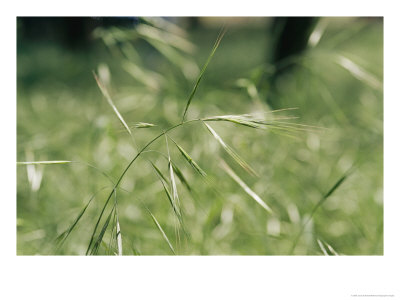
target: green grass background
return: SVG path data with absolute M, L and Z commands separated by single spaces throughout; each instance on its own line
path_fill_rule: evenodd
M 340 54 L 350 59 L 383 84 L 383 20 L 363 18 L 327 18 L 325 31 L 318 45 L 299 58 L 300 66 L 279 82 L 281 107 L 298 107 L 289 115 L 299 117 L 295 122 L 327 128 L 318 132 L 298 132 L 295 139 L 282 135 L 227 123 L 210 123 L 227 144 L 236 150 L 260 175 L 256 179 L 243 171 L 225 152 L 201 123 L 188 124 L 171 132 L 170 136 L 182 146 L 208 175 L 208 183 L 196 174 L 170 142 L 171 158 L 182 171 L 192 189 L 191 193 L 178 181 L 178 189 L 190 238 L 175 235 L 176 220 L 161 185 L 148 160 L 152 161 L 168 176 L 167 160 L 157 152 L 145 153 L 128 171 L 117 193 L 118 208 L 124 254 L 171 255 L 169 247 L 142 204 L 146 205 L 158 220 L 179 255 L 288 255 L 303 223 L 307 220 L 316 204 L 354 163 L 357 168 L 314 214 L 297 243 L 293 255 L 323 255 L 317 240 L 326 242 L 342 255 L 383 255 L 383 88 L 374 86 L 335 63 L 335 57 Z M 126 62 L 118 47 L 107 48 L 99 38 L 87 51 L 70 51 L 50 41 L 37 43 L 19 39 L 17 57 L 17 161 L 70 160 L 91 163 L 116 180 L 134 155 L 134 145 L 98 88 L 91 72 L 101 64 L 108 66 L 111 76 L 110 91 L 115 104 L 129 125 L 138 122 L 155 123 L 157 127 L 133 130 L 138 145 L 142 146 L 162 130 L 180 122 L 185 104 L 196 79 L 187 79 L 177 64 L 171 62 L 142 38 L 132 43 L 139 57 L 135 62 L 143 70 L 159 73 L 163 79 L 150 75 L 159 87 L 153 89 L 127 73 L 123 66 Z M 97 171 L 83 164 L 34 166 L 34 173 L 43 172 L 39 189 L 33 188 L 25 166 L 17 166 L 17 255 L 49 254 L 84 255 L 101 208 L 112 188 L 109 181 Z M 188 112 L 188 119 L 217 115 L 240 114 L 269 109 L 263 98 L 263 91 L 259 91 L 259 100 L 237 85 L 237 79 L 254 80 L 266 64 L 270 42 L 267 30 L 268 20 L 250 18 L 239 24 L 231 24 L 205 73 Z M 192 54 L 181 54 L 201 68 L 208 56 L 221 26 L 205 20 L 206 25 L 187 32 L 187 38 L 197 47 Z M 275 211 L 274 215 L 269 214 L 241 189 L 218 165 L 221 158 Z M 70 226 L 89 199 L 97 191 L 96 197 L 62 248 L 55 252 L 55 238 Z M 167 154 L 165 139 L 159 139 L 150 148 Z M 107 231 L 100 254 L 105 254 L 110 235 Z

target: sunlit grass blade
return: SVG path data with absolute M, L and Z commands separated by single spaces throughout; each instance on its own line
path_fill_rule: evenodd
M 187 32 L 183 29 L 177 25 L 175 23 L 171 22 L 164 18 L 152 17 L 141 17 L 145 22 L 150 24 L 155 27 L 160 28 L 171 33 L 176 35 L 185 37 L 187 36 Z
M 117 232 L 116 233 L 117 242 L 118 250 L 118 255 L 121 256 L 123 255 L 122 246 L 122 236 L 120 228 L 119 218 L 117 213 L 116 228 Z
M 165 193 L 167 197 L 174 212 L 178 219 L 182 218 L 181 217 L 179 209 L 177 208 L 173 199 L 173 197 L 170 192 L 166 186 L 166 182 L 167 182 L 164 175 L 160 175 L 162 174 L 159 170 L 157 171 L 158 168 L 155 167 L 155 165 L 153 165 L 157 175 L 163 187 Z
M 188 236 L 187 230 L 185 228 L 182 211 L 179 197 L 175 179 L 174 172 L 172 165 L 169 148 L 168 143 L 168 138 L 166 134 L 165 136 L 166 144 L 168 155 L 168 166 L 170 178 L 171 187 L 173 199 L 175 206 L 178 210 L 179 211 L 178 218 L 181 227 L 184 233 Z M 177 234 L 179 235 L 179 230 L 177 230 Z M 178 235 L 178 240 L 180 240 L 179 236 Z
M 373 88 L 377 89 L 382 87 L 382 83 L 372 74 L 368 72 L 360 66 L 353 61 L 348 58 L 343 56 L 344 55 L 337 55 L 336 60 L 337 64 L 338 64 L 342 67 L 348 71 L 357 79 L 366 83 L 372 87 Z
M 138 128 L 139 129 L 144 128 L 148 128 L 158 126 L 156 125 L 151 123 L 139 122 L 134 124 L 130 127 Z
M 186 160 L 192 167 L 194 170 L 198 172 L 201 176 L 206 177 L 206 174 L 199 166 L 190 156 L 184 149 L 173 140 L 173 141 L 178 149 L 182 155 Z
M 165 78 L 160 74 L 152 71 L 146 70 L 144 70 L 135 64 L 129 61 L 125 61 L 123 65 L 122 66 L 128 74 L 130 74 L 134 79 L 143 84 L 147 87 L 151 89 L 156 91 L 160 89 L 160 86 L 166 82 Z
M 183 74 L 187 79 L 195 79 L 197 75 L 198 75 L 200 71 L 198 67 L 195 62 L 189 59 L 184 56 L 171 46 L 161 42 L 154 40 L 148 40 L 148 42 L 175 65 L 179 67 Z
M 333 247 L 326 242 L 321 240 L 317 239 L 318 244 L 320 248 L 324 255 L 329 256 L 331 255 L 338 256 L 340 255 L 333 249 Z
M 132 133 L 129 127 L 125 121 L 115 105 L 112 100 L 106 88 L 97 76 L 95 72 L 93 72 L 94 77 L 99 88 L 103 95 L 106 99 L 109 104 L 120 121 L 125 128 L 133 138 Z
M 310 221 L 313 217 L 315 213 L 318 209 L 341 185 L 351 174 L 354 170 L 354 167 L 351 167 L 351 168 L 347 170 L 341 178 L 329 189 L 327 193 L 322 196 L 321 198 L 315 205 L 311 211 L 310 215 L 301 227 L 299 232 L 294 240 L 292 247 L 290 251 L 290 254 L 292 254 L 297 244 L 299 239 L 303 233 L 306 226 Z
M 182 119 L 182 123 L 184 121 L 189 107 L 194 96 L 197 90 L 197 89 L 207 67 L 215 53 L 227 29 L 223 28 L 220 32 L 214 45 L 211 52 L 198 77 L 196 81 L 193 89 L 187 101 L 184 111 Z
M 171 161 L 171 162 L 174 172 L 177 176 L 182 184 L 186 187 L 189 192 L 192 190 L 190 185 L 183 174 L 181 170 Z
M 115 191 L 114 195 L 115 201 L 115 213 L 116 233 L 116 238 L 118 253 L 119 257 L 123 255 L 122 244 L 122 236 L 120 228 L 119 218 L 117 202 L 117 194 Z
M 210 117 L 202 118 L 202 121 L 219 121 L 230 122 L 236 124 L 253 128 L 266 130 L 267 129 L 271 129 L 291 131 L 317 131 L 324 128 L 319 127 L 296 123 L 279 121 L 277 120 L 287 119 L 291 119 L 294 117 L 270 117 L 268 118 L 264 116 L 265 112 L 261 114 L 252 114 L 230 115 L 214 116 Z
M 272 211 L 270 207 L 252 190 L 251 190 L 243 180 L 229 167 L 225 161 L 221 160 L 221 161 L 220 165 L 229 176 L 251 197 L 262 207 L 267 211 L 272 214 Z
M 249 166 L 236 152 L 225 143 L 222 139 L 214 130 L 211 126 L 204 122 L 205 125 L 209 131 L 225 150 L 238 164 L 250 174 L 254 176 L 257 176 L 257 174 L 254 170 L 254 169 Z
M 17 165 L 41 165 L 58 164 L 65 164 L 72 163 L 72 161 L 59 160 L 57 161 L 41 161 L 23 162 L 17 162 Z
M 160 224 L 155 217 L 147 207 L 143 204 L 147 211 L 151 217 L 154 223 L 157 227 L 158 229 L 161 233 L 164 239 L 167 243 L 170 249 L 175 256 L 176 254 L 176 253 L 173 247 L 163 229 Z
M 188 53 L 192 53 L 196 47 L 186 39 L 179 36 L 163 30 L 144 24 L 140 24 L 140 25 L 136 27 L 136 31 L 141 35 L 145 37 L 149 38 L 174 47 Z
M 322 252 L 325 256 L 329 256 L 329 255 L 325 247 L 322 242 L 318 239 L 317 238 L 317 242 Z
M 339 254 L 334 250 L 332 246 L 325 242 L 324 242 L 327 247 L 332 254 L 336 256 L 339 256 Z

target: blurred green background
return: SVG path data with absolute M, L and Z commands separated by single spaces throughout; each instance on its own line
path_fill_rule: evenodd
M 107 87 L 116 106 L 129 126 L 139 122 L 157 124 L 150 128 L 131 128 L 139 149 L 164 130 L 180 122 L 187 99 L 223 25 L 228 29 L 207 69 L 189 108 L 187 119 L 219 115 L 236 115 L 282 108 L 298 108 L 271 114 L 299 117 L 292 122 L 321 127 L 325 129 L 295 131 L 294 137 L 223 122 L 209 122 L 215 131 L 259 174 L 253 178 L 235 163 L 201 123 L 190 123 L 169 132 L 169 136 L 185 149 L 207 174 L 207 181 L 198 175 L 169 140 L 170 157 L 184 176 L 191 190 L 175 177 L 189 237 L 176 232 L 177 222 L 161 183 L 151 165 L 150 160 L 168 177 L 167 149 L 164 137 L 158 140 L 131 166 L 116 193 L 123 255 L 171 255 L 171 249 L 144 206 L 155 216 L 177 253 L 183 255 L 323 255 L 324 251 L 346 255 L 383 255 L 383 18 L 319 18 L 310 29 L 306 49 L 287 58 L 292 66 L 275 78 L 278 65 L 271 61 L 276 45 L 276 19 L 272 18 L 17 18 L 17 161 L 69 160 L 82 163 L 43 165 L 17 165 L 17 255 L 52 254 L 84 255 L 99 214 L 113 186 L 100 170 L 116 181 L 136 153 L 136 146 L 101 93 L 93 76 L 93 70 Z M 235 182 L 219 164 L 222 158 L 234 171 L 275 213 L 269 214 Z M 70 226 L 94 194 L 93 200 L 61 248 L 56 249 L 56 238 Z M 98 254 L 118 253 L 112 235 L 113 226 L 111 222 Z M 355 169 L 313 214 L 318 202 L 353 165 Z

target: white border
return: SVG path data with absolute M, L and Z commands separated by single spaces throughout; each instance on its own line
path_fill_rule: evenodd
M 399 214 L 398 179 L 396 174 L 399 169 L 398 117 L 399 113 L 399 42 L 397 37 L 399 28 L 397 7 L 383 2 L 371 1 L 249 1 L 235 3 L 226 1 L 144 1 L 129 1 L 87 2 L 74 0 L 66 2 L 52 1 L 17 1 L 3 5 L 3 14 L 1 20 L 1 76 L 1 127 L 3 134 L 1 152 L 3 161 L 0 181 L 2 186 L 1 243 L 1 299 L 108 299 L 113 298 L 134 299 L 310 299 L 357 299 L 350 294 L 396 294 L 392 299 L 399 299 L 400 291 L 397 276 L 399 264 Z M 15 172 L 16 118 L 16 66 L 15 28 L 16 16 L 43 15 L 128 15 L 166 16 L 202 15 L 251 16 L 317 15 L 330 16 L 384 16 L 385 36 L 385 113 L 384 118 L 385 136 L 384 140 L 385 184 L 384 194 L 385 208 L 385 255 L 381 257 L 202 257 L 90 257 L 16 257 L 15 219 L 16 211 L 15 206 L 16 176 Z

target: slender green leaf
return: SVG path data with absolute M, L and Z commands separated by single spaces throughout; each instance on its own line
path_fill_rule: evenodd
M 194 96 L 205 71 L 206 70 L 208 65 L 215 53 L 226 31 L 224 27 L 220 32 L 215 43 L 209 56 L 198 77 L 196 81 L 193 89 L 187 101 L 184 111 L 182 119 L 182 123 L 184 121 L 189 107 Z
M 59 243 L 58 247 L 59 249 L 71 233 L 78 223 L 88 207 L 92 201 L 95 197 L 97 193 L 96 193 L 92 195 L 88 202 L 80 212 L 73 223 L 72 223 L 70 227 L 57 237 L 56 240 L 60 242 Z
M 338 189 L 343 182 L 347 179 L 350 174 L 354 171 L 354 167 L 352 167 L 347 171 L 346 171 L 344 175 L 331 187 L 327 193 L 323 195 L 321 199 L 318 202 L 313 208 L 310 215 L 306 221 L 302 225 L 298 234 L 294 240 L 292 247 L 290 251 L 290 254 L 292 254 L 297 244 L 300 237 L 303 233 L 306 226 L 310 221 L 320 206 L 332 195 L 334 191 Z
M 98 253 L 98 250 L 100 245 L 103 240 L 104 235 L 108 227 L 110 220 L 115 208 L 115 206 L 114 205 L 108 216 L 102 228 L 92 249 L 91 254 L 94 255 Z
M 97 76 L 95 72 L 93 72 L 93 74 L 97 84 L 101 91 L 103 95 L 106 99 L 109 104 L 114 111 L 120 121 L 125 128 L 132 137 L 132 133 L 129 127 L 128 126 L 120 113 L 113 102 L 106 88 Z
M 166 181 L 165 178 L 159 170 L 157 171 L 158 168 L 154 168 L 159 179 L 162 184 L 164 191 L 170 203 L 172 208 L 178 219 L 182 218 L 181 217 L 179 209 L 177 208 L 173 199 L 173 197 L 168 189 L 165 184 Z M 156 166 L 152 164 L 154 167 Z
M 193 169 L 197 171 L 201 176 L 206 177 L 206 174 L 199 166 L 190 156 L 186 151 L 173 140 L 173 141 L 178 149 L 182 155 L 190 165 L 191 165 Z
M 161 233 L 164 239 L 167 243 L 172 252 L 172 253 L 176 255 L 176 253 L 173 247 L 163 229 L 160 224 L 155 217 L 145 205 L 145 207 L 146 209 L 150 215 L 154 223 L 157 227 L 158 229 Z
M 154 163 L 150 161 L 151 164 L 154 169 L 160 178 L 162 178 L 162 180 L 166 183 L 168 183 L 168 180 L 167 179 L 159 169 Z
M 249 173 L 254 176 L 257 176 L 257 174 L 240 156 L 222 140 L 222 139 L 214 130 L 211 126 L 206 123 L 204 123 L 209 131 L 220 144 L 231 157 L 244 169 Z
M 192 190 L 190 185 L 183 174 L 181 170 L 171 161 L 174 172 L 177 176 L 182 184 L 186 187 L 189 192 Z
M 251 190 L 243 180 L 227 165 L 225 161 L 221 160 L 221 166 L 226 172 L 235 182 L 239 184 L 239 186 L 263 208 L 270 213 L 272 213 L 272 211 L 270 207 L 252 190 Z

